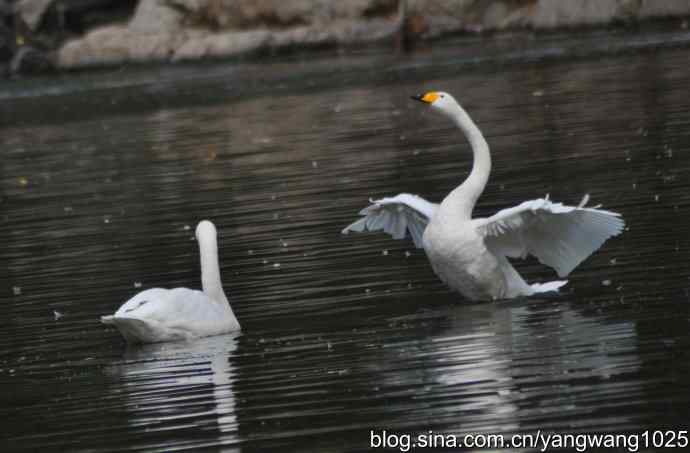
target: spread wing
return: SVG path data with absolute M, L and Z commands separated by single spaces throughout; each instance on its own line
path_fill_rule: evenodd
M 535 256 L 540 262 L 555 269 L 560 277 L 568 275 L 572 270 L 597 249 L 609 238 L 621 233 L 625 224 L 619 213 L 593 208 L 585 208 L 590 196 L 586 195 L 578 207 L 566 206 L 560 203 L 552 203 L 547 199 L 538 199 L 525 202 L 518 206 L 500 211 L 478 227 L 478 231 L 484 236 L 486 245 L 496 253 L 510 257 L 524 257 L 528 254 Z
M 341 231 L 344 235 L 351 231 L 360 232 L 367 230 L 372 231 L 382 230 L 390 235 L 395 239 L 403 239 L 408 231 L 418 249 L 423 247 L 422 237 L 429 220 L 438 208 L 438 204 L 431 203 L 418 196 L 409 194 L 400 194 L 394 197 L 384 198 L 377 200 L 371 200 L 372 204 L 359 212 L 362 217 Z

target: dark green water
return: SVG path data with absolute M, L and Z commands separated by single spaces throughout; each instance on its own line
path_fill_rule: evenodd
M 483 55 L 481 42 L 460 50 L 454 43 L 402 57 L 379 55 L 324 56 L 269 64 L 223 64 L 70 75 L 54 80 L 14 81 L 0 88 L 0 412 L 3 422 L 1 451 L 362 451 L 369 446 L 370 431 L 469 433 L 598 432 L 635 433 L 656 429 L 687 429 L 690 399 L 690 317 L 688 295 L 690 268 L 690 51 L 686 35 L 619 37 L 614 50 L 600 44 L 606 35 L 564 44 L 557 39 L 529 44 L 487 42 L 493 57 Z M 494 173 L 475 213 L 480 216 L 549 193 L 553 199 L 575 204 L 587 191 L 595 202 L 623 214 L 630 228 L 575 270 L 562 296 L 470 305 L 438 283 L 420 250 L 380 234 L 340 236 L 339 232 L 371 198 L 411 191 L 437 202 L 468 174 L 470 150 L 454 126 L 408 99 L 410 94 L 438 88 L 454 93 L 480 126 L 493 149 Z M 203 217 L 215 221 L 220 233 L 220 256 L 225 288 L 245 331 L 239 336 L 221 336 L 196 342 L 127 348 L 115 331 L 97 322 L 142 288 L 200 285 L 193 226 Z M 550 270 L 528 260 L 518 268 L 530 282 L 554 279 Z

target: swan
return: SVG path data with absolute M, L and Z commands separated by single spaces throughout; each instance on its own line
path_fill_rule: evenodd
M 491 169 L 491 158 L 488 145 L 481 132 L 466 112 L 449 93 L 432 91 L 412 98 L 428 105 L 433 109 L 448 117 L 462 130 L 473 150 L 473 167 L 466 180 L 446 196 L 440 204 L 432 203 L 418 196 L 405 193 L 377 200 L 360 212 L 361 218 L 345 228 L 341 233 L 383 230 L 395 239 L 403 239 L 408 232 L 416 247 L 424 249 L 434 271 L 444 283 L 471 301 L 505 299 L 554 291 L 566 284 L 567 280 L 530 284 L 526 283 L 507 258 L 525 258 L 528 254 L 534 256 L 542 263 L 556 270 L 559 277 L 565 277 L 609 238 L 621 233 L 624 226 L 623 218 L 617 213 L 586 206 L 590 198 L 586 194 L 579 206 L 568 206 L 550 201 L 548 197 L 524 202 L 514 207 L 502 210 L 488 218 L 472 218 L 472 212 L 487 183 Z
M 222 334 L 240 330 L 240 325 L 236 318 L 223 290 L 220 275 L 217 244 L 217 232 L 213 223 L 204 219 L 196 227 L 195 236 L 199 245 L 201 268 L 202 291 L 185 288 L 164 289 L 154 288 L 140 292 L 126 302 L 112 315 L 100 317 L 102 323 L 115 326 L 129 343 L 150 343 L 191 339 Z

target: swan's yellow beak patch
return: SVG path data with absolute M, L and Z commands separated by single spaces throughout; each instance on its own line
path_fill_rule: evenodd
M 430 104 L 437 100 L 440 96 L 437 92 L 429 92 L 423 95 L 412 96 L 412 99 L 422 102 Z
M 428 92 L 422 96 L 420 100 L 422 101 L 430 104 L 434 102 L 439 98 L 439 94 L 436 92 Z

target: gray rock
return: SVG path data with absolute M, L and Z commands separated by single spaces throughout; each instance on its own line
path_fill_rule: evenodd
M 97 29 L 89 33 L 83 38 L 69 41 L 57 51 L 57 64 L 61 67 L 70 67 L 119 63 L 129 61 L 159 61 L 169 59 L 184 40 L 184 35 L 178 34 L 156 33 L 149 33 L 134 31 L 126 26 L 110 26 Z
M 180 10 L 170 7 L 169 1 L 163 0 L 140 0 L 140 1 L 132 19 L 129 23 L 128 28 L 133 33 L 160 34 L 166 34 L 175 33 L 180 30 L 184 16 Z
M 397 10 L 397 0 L 353 0 L 346 2 L 332 2 L 324 0 L 293 0 L 289 1 L 267 0 L 142 0 L 128 25 L 102 27 L 88 33 L 79 39 L 68 42 L 58 52 L 58 63 L 61 67 L 152 60 L 182 60 L 237 55 L 264 49 L 276 49 L 301 45 L 349 43 L 372 41 L 392 34 L 400 27 L 394 18 L 380 18 Z
M 40 24 L 44 14 L 55 0 L 21 0 L 16 3 L 16 12 L 31 30 L 36 30 Z
M 173 61 L 198 59 L 206 57 L 234 56 L 262 50 L 277 50 L 299 46 L 304 47 L 331 44 L 354 44 L 362 42 L 370 42 L 391 37 L 399 28 L 395 22 L 381 19 L 374 19 L 366 21 L 348 21 L 344 20 L 331 23 L 329 27 L 309 26 L 292 27 L 284 30 L 258 30 L 235 32 L 212 33 L 189 37 L 174 54 Z
M 186 12 L 186 16 L 191 23 L 202 24 L 221 29 L 245 29 L 259 27 L 287 27 L 322 24 L 345 19 L 353 20 L 364 19 L 395 13 L 399 0 L 349 0 L 345 1 L 313 0 L 167 0 L 168 4 Z
M 210 57 L 229 56 L 241 54 L 253 51 L 269 46 L 271 38 L 271 33 L 265 30 L 255 30 L 253 31 L 216 33 L 190 37 L 174 52 L 173 61 L 197 59 L 205 57 Z
M 588 25 L 600 25 L 620 20 L 629 21 L 655 17 L 683 16 L 690 14 L 690 0 L 657 0 L 653 1 L 633 0 L 497 0 L 490 1 L 474 0 L 407 0 L 410 17 L 416 17 L 424 23 L 422 36 L 436 36 L 448 32 L 493 30 L 517 27 L 526 27 L 539 29 Z
M 551 0 L 551 1 L 540 1 L 528 17 L 528 23 L 534 27 L 539 28 L 554 28 L 560 26 L 569 26 L 585 24 L 603 24 L 608 23 L 615 19 L 620 18 L 629 11 L 626 4 L 631 2 L 624 0 L 580 0 L 576 2 L 559 2 Z
M 652 17 L 660 17 L 687 16 L 690 12 L 690 1 L 686 0 L 671 0 L 643 1 L 639 0 L 639 16 L 643 18 Z
M 97 28 L 78 39 L 66 42 L 57 52 L 57 62 L 60 67 L 71 67 L 89 65 L 101 65 L 133 61 L 158 61 L 170 59 L 186 39 L 186 32 L 182 29 L 183 15 L 179 10 L 171 8 L 165 0 L 141 0 L 133 17 L 127 25 L 112 25 Z
M 336 45 L 369 42 L 394 38 L 404 41 L 466 31 L 498 30 L 514 27 L 545 28 L 598 24 L 621 20 L 636 20 L 651 17 L 688 15 L 690 11 L 690 0 L 395 0 L 140 0 L 134 15 L 126 25 L 111 25 L 94 29 L 78 39 L 67 43 L 58 51 L 58 63 L 60 67 L 154 60 L 183 60 L 236 55 L 251 52 L 317 45 Z M 40 0 L 21 0 L 28 3 Z

